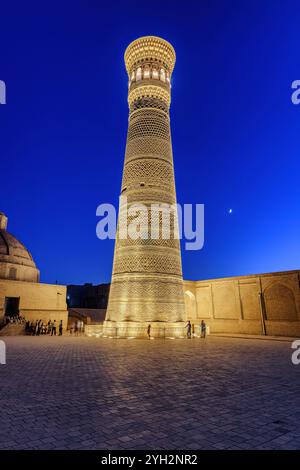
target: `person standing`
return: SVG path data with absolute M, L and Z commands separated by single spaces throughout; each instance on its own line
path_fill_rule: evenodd
M 202 320 L 201 323 L 201 338 L 205 338 L 206 336 L 206 324 L 204 320 Z
M 55 335 L 56 337 L 56 320 L 54 320 L 53 324 L 52 322 L 52 327 L 51 336 Z
M 187 338 L 190 339 L 191 339 L 191 323 L 189 319 L 185 327 L 187 328 Z
M 147 328 L 147 334 L 150 341 L 151 338 L 151 324 L 149 324 Z
M 63 332 L 63 322 L 64 321 L 60 320 L 59 327 L 59 336 L 62 336 Z

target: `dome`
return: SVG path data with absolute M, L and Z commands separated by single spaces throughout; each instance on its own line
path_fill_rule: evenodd
M 7 231 L 7 217 L 0 211 L 0 278 L 30 282 L 39 282 L 39 271 L 36 266 L 30 253 L 23 244 Z

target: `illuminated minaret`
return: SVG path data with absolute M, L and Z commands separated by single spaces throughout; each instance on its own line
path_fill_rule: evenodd
M 159 37 L 147 36 L 133 41 L 125 51 L 125 62 L 129 80 L 128 98 L 129 110 L 129 122 L 121 194 L 127 198 L 128 205 L 139 202 L 150 208 L 151 204 L 176 204 L 176 195 L 175 188 L 169 112 L 171 97 L 171 76 L 175 63 L 175 52 L 171 44 Z M 180 247 L 178 236 L 178 226 L 173 224 L 170 239 L 165 239 L 160 232 L 158 239 L 150 235 L 148 239 L 121 239 L 119 227 L 115 245 L 113 272 L 108 307 L 104 329 L 104 336 L 147 336 L 147 327 L 151 323 L 151 336 L 183 336 L 185 314 Z M 119 220 L 124 209 L 121 202 L 119 210 Z M 149 218 L 145 223 L 151 223 Z

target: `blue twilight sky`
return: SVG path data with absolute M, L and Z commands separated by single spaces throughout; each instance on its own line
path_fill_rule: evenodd
M 41 271 L 41 281 L 62 283 L 109 282 L 111 274 L 114 241 L 98 241 L 95 234 L 97 205 L 103 202 L 117 203 L 121 182 L 127 127 L 127 79 L 122 55 L 129 42 L 142 35 L 159 35 L 170 41 L 176 49 L 177 61 L 173 77 L 171 117 L 177 195 L 179 203 L 205 203 L 205 245 L 201 251 L 182 251 L 184 279 L 199 279 L 300 268 L 300 107 L 291 103 L 291 83 L 300 77 L 299 35 L 300 31 L 300 1 L 279 0 L 125 1 L 105 2 L 86 0 L 31 2 L 11 1 L 0 5 L 0 77 L 7 85 L 7 104 L 0 107 L 0 209 L 9 216 L 9 230 L 28 247 Z

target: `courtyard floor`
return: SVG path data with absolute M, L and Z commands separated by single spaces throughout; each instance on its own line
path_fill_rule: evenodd
M 291 342 L 251 340 L 215 337 L 204 340 L 116 340 L 66 337 L 3 337 L 7 350 L 7 365 L 0 365 L 0 449 L 300 449 L 300 367 L 291 363 Z

